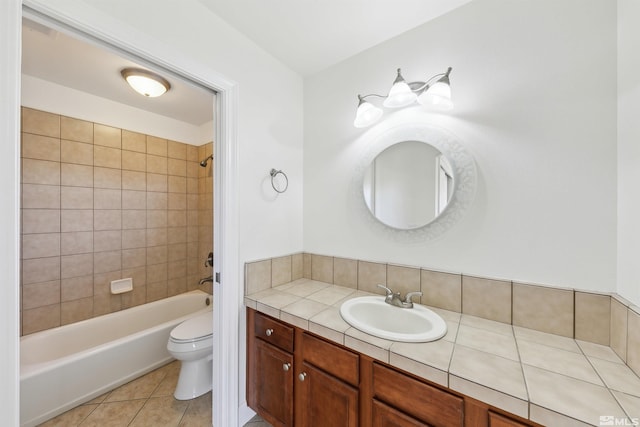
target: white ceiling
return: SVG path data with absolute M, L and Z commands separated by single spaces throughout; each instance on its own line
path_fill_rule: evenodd
M 160 72 L 172 85 L 171 89 L 159 98 L 147 98 L 133 91 L 121 77 L 120 70 L 130 66 L 149 69 L 134 62 L 101 46 L 74 38 L 25 19 L 23 23 L 23 42 L 22 73 L 78 90 L 197 126 L 210 122 L 213 118 L 213 98 L 211 92 L 186 82 L 175 76 Z
M 418 26 L 472 0 L 197 0 L 292 69 L 304 76 L 318 72 L 373 46 Z M 25 74 L 198 126 L 211 121 L 213 116 L 211 93 L 171 75 L 163 74 L 172 84 L 171 90 L 159 98 L 144 98 L 125 85 L 120 73 L 121 68 L 139 65 L 110 50 L 47 28 L 35 22 L 23 20 L 23 52 L 22 69 Z
M 303 76 L 311 75 L 435 18 L 471 1 L 465 0 L 198 0 L 205 6 L 282 62 Z

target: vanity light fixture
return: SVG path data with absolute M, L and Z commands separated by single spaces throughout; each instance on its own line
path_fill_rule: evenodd
M 403 77 L 400 68 L 397 69 L 397 76 L 389 92 L 386 96 L 375 94 L 363 95 L 358 95 L 359 104 L 358 104 L 354 126 L 358 128 L 368 127 L 379 120 L 383 114 L 383 110 L 367 101 L 366 98 L 373 97 L 384 98 L 383 106 L 389 108 L 399 108 L 414 104 L 416 102 L 425 105 L 432 105 L 445 110 L 453 108 L 451 97 L 450 83 L 449 76 L 453 68 L 449 67 L 446 72 L 434 75 L 425 82 L 419 81 L 411 82 L 407 83 Z
M 162 77 L 150 71 L 136 68 L 125 68 L 120 71 L 122 76 L 135 91 L 147 97 L 156 97 L 160 96 L 169 90 L 171 87 L 170 83 Z

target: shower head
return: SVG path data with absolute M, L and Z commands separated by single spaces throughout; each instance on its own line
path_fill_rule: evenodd
M 206 158 L 200 162 L 200 166 L 202 167 L 206 167 L 208 163 L 209 159 L 213 159 L 213 153 Z

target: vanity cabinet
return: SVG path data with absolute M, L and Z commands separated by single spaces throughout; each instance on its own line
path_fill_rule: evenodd
M 248 308 L 247 314 L 247 398 L 249 406 L 275 427 L 478 427 L 538 427 L 536 423 L 524 420 L 476 400 L 427 381 L 339 345 L 331 343 L 310 333 Z

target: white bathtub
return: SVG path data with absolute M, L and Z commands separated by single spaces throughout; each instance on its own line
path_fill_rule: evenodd
M 166 348 L 170 331 L 181 322 L 204 311 L 212 310 L 211 296 L 198 290 L 75 323 L 21 337 L 20 351 L 21 355 L 20 388 L 21 426 L 34 426 L 150 371 L 172 360 Z

